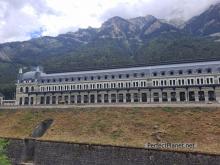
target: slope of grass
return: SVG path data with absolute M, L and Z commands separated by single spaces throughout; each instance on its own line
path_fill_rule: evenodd
M 51 110 L 43 109 L 45 110 L 20 110 L 16 111 L 12 110 L 6 110 L 0 111 L 0 137 L 13 137 L 22 138 L 30 136 L 34 128 L 42 121 L 49 118 L 53 118 L 54 122 L 43 137 L 40 138 L 43 140 L 50 140 L 98 144 L 139 147 L 143 147 L 147 142 L 154 143 L 168 142 L 173 143 L 193 143 L 197 145 L 195 151 L 215 153 L 220 153 L 220 112 L 218 108 L 85 108 L 83 109 L 77 108 L 75 109 L 71 109 L 59 110 L 55 109 Z

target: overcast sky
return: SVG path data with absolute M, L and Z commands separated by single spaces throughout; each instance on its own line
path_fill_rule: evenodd
M 21 41 L 40 36 L 54 36 L 71 31 L 75 31 L 79 28 L 86 28 L 89 26 L 96 27 L 100 27 L 102 23 L 112 16 L 120 16 L 124 18 L 130 18 L 140 16 L 144 16 L 150 14 L 162 19 L 180 19 L 187 20 L 192 17 L 199 14 L 210 6 L 210 5 L 220 1 L 220 0 L 0 0 L 0 43 L 15 41 Z

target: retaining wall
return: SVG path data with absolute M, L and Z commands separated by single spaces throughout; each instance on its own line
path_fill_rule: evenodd
M 196 153 L 179 152 L 169 151 L 150 150 L 138 148 L 115 147 L 113 146 L 91 145 L 83 144 L 78 144 L 59 142 L 39 141 L 39 140 L 27 142 L 27 140 L 11 139 L 8 149 L 8 154 L 14 165 L 25 161 L 25 159 L 29 159 L 31 158 L 35 165 L 147 165 L 175 165 L 191 165 L 189 164 L 198 165 L 219 165 L 220 161 L 220 156 L 216 155 Z M 30 154 L 33 150 L 34 145 L 34 153 Z M 30 145 L 32 146 L 25 146 Z

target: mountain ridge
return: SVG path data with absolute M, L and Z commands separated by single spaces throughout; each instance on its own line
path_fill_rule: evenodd
M 0 44 L 0 82 L 1 86 L 6 86 L 15 82 L 17 72 L 19 67 L 29 68 L 33 66 L 40 65 L 44 67 L 46 72 L 63 72 L 81 70 L 88 68 L 94 69 L 99 68 L 104 68 L 145 65 L 167 63 L 171 63 L 175 61 L 191 61 L 215 59 L 220 60 L 220 34 L 220 10 L 220 3 L 212 6 L 200 15 L 193 18 L 188 21 L 183 28 L 179 28 L 173 24 L 150 15 L 127 19 L 116 16 L 104 22 L 100 28 L 94 28 L 90 27 L 86 29 L 79 29 L 78 31 L 61 34 L 56 37 L 51 37 L 47 36 L 33 39 L 26 41 Z

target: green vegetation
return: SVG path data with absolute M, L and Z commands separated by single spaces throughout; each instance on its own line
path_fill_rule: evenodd
M 31 66 L 42 65 L 46 72 L 65 72 L 83 70 L 87 70 L 105 68 L 110 68 L 127 67 L 141 65 L 147 66 L 147 65 L 195 60 L 201 60 L 220 59 L 219 53 L 220 49 L 219 42 L 215 42 L 213 38 L 187 36 L 186 34 L 178 33 L 167 33 L 154 36 L 142 41 L 142 43 L 136 43 L 132 41 L 120 39 L 98 39 L 86 44 L 77 43 L 67 39 L 61 38 L 45 38 L 33 40 L 28 42 L 24 42 L 25 48 L 17 43 L 7 44 L 10 45 L 13 53 L 10 60 L 6 62 L 0 61 L 0 92 L 4 93 L 7 98 L 12 98 L 14 93 L 14 85 L 19 67 L 23 66 L 24 67 L 31 68 Z
M 10 165 L 11 164 L 7 156 L 6 155 L 5 150 L 8 144 L 8 141 L 3 139 L 0 139 L 0 165 Z

